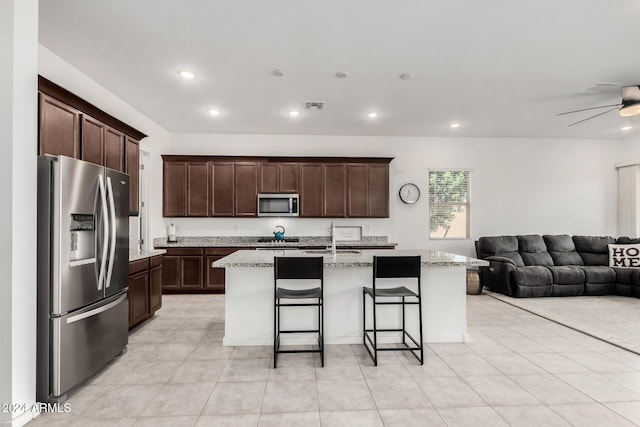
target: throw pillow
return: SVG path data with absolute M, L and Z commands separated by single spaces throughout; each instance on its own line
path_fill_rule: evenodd
M 612 267 L 635 268 L 640 268 L 640 244 L 608 244 L 609 254 L 609 266 Z

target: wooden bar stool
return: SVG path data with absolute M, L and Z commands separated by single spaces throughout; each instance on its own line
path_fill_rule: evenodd
M 277 366 L 278 353 L 320 353 L 321 361 L 321 366 L 324 366 L 323 293 L 323 273 L 324 261 L 323 257 L 274 257 L 274 340 L 273 353 L 274 370 Z M 318 307 L 318 329 L 308 329 L 280 330 L 280 310 L 284 307 L 305 307 L 303 306 Z M 280 334 L 287 334 L 304 333 L 318 333 L 318 348 L 309 350 L 280 350 Z M 300 289 L 290 289 L 279 287 L 278 282 L 284 279 L 307 280 L 315 282 L 320 286 Z M 287 302 L 287 300 L 299 300 L 304 299 L 316 300 L 312 302 Z
M 373 256 L 373 287 L 363 287 L 363 342 L 376 367 L 378 360 L 378 351 L 410 351 L 422 366 L 424 360 L 421 297 L 421 256 Z M 402 328 L 378 328 L 376 311 L 378 305 L 400 305 L 402 309 Z M 419 331 L 420 335 L 418 341 L 406 331 L 405 305 L 418 305 Z M 402 332 L 402 347 L 380 347 L 378 341 L 378 332 Z M 417 287 L 415 291 L 404 286 L 381 286 L 377 284 L 378 279 L 406 279 L 416 279 Z M 366 320 L 366 304 L 367 296 L 371 298 L 373 303 L 373 329 L 367 329 Z M 412 342 L 407 344 L 407 337 Z

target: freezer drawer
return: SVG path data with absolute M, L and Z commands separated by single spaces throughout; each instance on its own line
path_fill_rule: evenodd
M 90 376 L 120 353 L 126 346 L 128 342 L 128 300 L 126 291 L 85 308 L 51 320 L 52 324 L 51 359 L 52 364 L 51 369 L 52 379 L 50 392 L 54 396 L 60 396 Z

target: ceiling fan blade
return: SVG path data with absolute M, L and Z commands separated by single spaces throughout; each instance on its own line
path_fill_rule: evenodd
M 622 97 L 623 101 L 640 101 L 640 86 L 627 86 L 622 88 Z
M 556 115 L 559 116 L 575 113 L 592 110 L 610 107 L 619 107 L 623 105 L 622 103 L 618 103 L 620 104 L 615 104 L 600 106 L 587 108 L 571 111 L 560 113 Z
M 574 123 L 568 125 L 569 127 L 583 122 L 591 119 L 605 114 L 609 112 L 613 111 L 617 109 L 617 106 L 608 110 L 589 117 Z

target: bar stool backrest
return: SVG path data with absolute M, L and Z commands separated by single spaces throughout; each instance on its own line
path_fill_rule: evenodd
M 323 279 L 324 257 L 274 257 L 274 279 Z
M 421 256 L 374 256 L 373 261 L 374 266 L 373 272 L 374 282 L 376 278 L 415 278 L 420 279 L 421 269 Z

